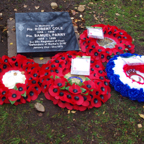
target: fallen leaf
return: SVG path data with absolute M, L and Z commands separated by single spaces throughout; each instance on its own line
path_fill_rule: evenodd
M 68 114 L 70 114 L 70 110 L 68 110 Z
M 71 12 L 74 16 L 76 13 L 76 11 L 75 10 L 71 10 Z
M 101 21 L 104 21 L 104 18 L 101 18 Z
M 38 116 L 41 116 L 39 117 L 43 116 L 43 113 L 38 113 Z
M 39 99 L 42 101 L 45 99 L 41 98 Z
M 138 124 L 138 126 L 137 124 L 138 128 L 142 128 L 142 124 Z
M 78 22 L 78 19 L 73 20 L 76 22 Z
M 79 12 L 83 12 L 85 9 L 85 5 L 79 5 L 78 10 Z
M 2 32 L 8 31 L 7 30 L 7 28 L 4 28 Z
M 89 5 L 91 4 L 92 6 L 93 2 L 89 2 L 88 6 Z
M 96 14 L 93 15 L 95 20 L 98 20 L 98 17 L 97 19 Z
M 44 10 L 41 10 L 41 12 L 44 12 Z
M 144 119 L 144 114 L 139 114 L 140 117 Z
M 14 9 L 14 11 L 17 11 L 17 9 Z
M 35 6 L 35 9 L 39 9 L 39 6 Z
M 117 16 L 121 15 L 119 13 L 115 13 L 116 17 Z
M 9 18 L 10 21 L 14 19 L 13 18 Z
M 27 5 L 24 4 L 24 8 L 27 8 Z
M 13 45 L 13 43 L 10 43 L 10 45 Z
M 76 111 L 71 111 L 71 113 L 76 113 Z
M 42 60 L 45 58 L 41 57 L 38 59 Z
M 105 114 L 105 111 L 102 113 Z

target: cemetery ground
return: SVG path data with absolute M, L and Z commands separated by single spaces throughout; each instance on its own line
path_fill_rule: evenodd
M 32 102 L 15 106 L 8 104 L 0 105 L 0 144 L 65 144 L 99 144 L 97 143 L 106 144 L 122 144 L 120 143 L 129 144 L 140 144 L 144 143 L 144 119 L 138 114 L 144 114 L 144 103 L 135 102 L 123 97 L 111 87 L 111 98 L 99 108 L 94 108 L 83 112 L 77 111 L 70 111 L 69 114 L 67 109 L 62 109 L 55 105 L 44 97 L 43 93 L 40 94 L 37 100 Z M 0 56 L 6 55 L 8 46 L 7 39 L 8 38 L 7 31 L 7 19 L 12 18 L 14 19 L 14 12 L 40 12 L 44 10 L 45 12 L 56 11 L 68 11 L 73 21 L 74 26 L 78 26 L 78 33 L 81 34 L 85 28 L 85 26 L 102 23 L 104 24 L 115 25 L 120 28 L 125 30 L 132 36 L 135 47 L 136 53 L 144 55 L 144 10 L 144 1 L 140 0 L 80 0 L 82 1 L 74 0 L 57 0 L 53 1 L 39 0 L 0 0 Z M 42 103 L 46 109 L 44 113 L 40 113 L 34 109 L 34 104 L 38 102 Z M 79 12 L 76 8 L 80 5 L 85 5 L 85 9 L 83 12 Z M 57 9 L 52 9 L 50 5 L 51 2 L 55 2 L 59 5 Z

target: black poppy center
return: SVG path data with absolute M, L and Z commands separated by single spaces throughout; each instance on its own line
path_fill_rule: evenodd
M 47 70 L 50 68 L 48 67 L 44 68 Z
M 6 93 L 6 91 L 4 91 L 3 90 L 2 95 L 5 95 Z
M 35 95 L 34 94 L 33 90 L 32 92 L 31 90 L 29 94 L 31 95 L 29 96 L 31 96 Z
M 73 89 L 73 92 L 76 93 L 79 91 L 77 89 Z
M 59 60 L 55 60 L 56 63 L 59 63 Z
M 99 65 L 95 65 L 96 68 L 99 68 Z
M 98 56 L 98 53 L 96 52 L 93 54 L 96 56 Z
M 61 83 L 56 84 L 60 87 L 61 85 L 62 87 L 62 83 Z
M 53 92 L 57 93 L 55 92 L 59 91 L 55 88 L 53 90 Z
M 95 104 L 99 101 L 95 98 L 94 101 Z
M 71 99 L 71 95 L 67 95 L 67 98 L 70 99 Z
M 66 57 L 61 57 L 62 60 L 66 59 L 64 58 Z
M 62 96 L 65 94 L 62 92 L 60 92 L 59 95 Z
M 88 84 L 87 87 L 90 88 L 91 88 L 91 85 Z
M 6 98 L 7 97 L 2 97 L 2 101 L 4 101 Z
M 54 66 L 56 65 L 51 65 L 52 68 L 56 67 Z
M 12 94 L 12 97 L 15 98 L 16 98 L 17 95 L 16 94 Z
M 102 95 L 99 96 L 101 97 L 99 98 L 104 99 L 104 96 Z
M 79 97 L 77 96 L 74 97 L 75 100 L 79 100 Z
M 34 77 L 38 77 L 37 76 L 36 72 L 35 74 L 33 74 Z
M 3 61 L 7 63 L 9 61 L 6 59 Z
M 107 86 L 108 84 L 105 80 L 104 84 Z
M 21 87 L 18 88 L 19 91 L 23 91 L 23 88 Z
M 49 73 L 45 73 L 45 76 L 49 75 L 47 74 Z
M 105 88 L 103 87 L 100 88 L 102 89 L 100 90 L 105 91 Z
M 34 80 L 33 79 L 32 84 L 36 84 L 36 81 Z
M 87 97 L 85 96 L 83 96 L 85 102 L 87 99 Z

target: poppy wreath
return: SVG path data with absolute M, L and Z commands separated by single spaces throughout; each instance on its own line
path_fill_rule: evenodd
M 41 89 L 39 79 L 39 65 L 32 60 L 33 59 L 28 59 L 24 56 L 18 54 L 17 56 L 9 57 L 4 55 L 1 59 L 0 57 L 0 105 L 4 104 L 5 103 L 10 103 L 16 105 L 26 103 L 27 101 L 29 102 L 32 100 L 36 100 L 41 91 Z
M 99 24 L 91 26 L 94 27 L 101 27 L 104 35 L 104 40 L 101 40 L 96 38 L 92 38 L 88 37 L 88 30 L 85 30 L 80 36 L 80 44 L 81 50 L 91 56 L 94 56 L 96 60 L 99 60 L 103 62 L 108 62 L 110 58 L 114 56 L 115 55 L 119 55 L 127 52 L 132 53 L 134 53 L 135 50 L 134 49 L 135 46 L 132 43 L 132 39 L 130 35 L 128 35 L 126 31 L 120 29 L 115 26 L 106 25 L 102 24 Z
M 127 97 L 132 100 L 136 100 L 139 102 L 144 102 L 144 56 L 139 55 L 135 54 L 125 53 L 126 54 L 122 54 L 119 56 L 115 56 L 107 63 L 106 68 L 107 75 L 110 80 L 111 85 L 113 86 L 115 90 L 119 92 L 122 96 Z
M 109 81 L 107 78 L 106 71 L 105 73 L 104 67 L 100 61 L 94 60 L 94 58 L 91 58 L 90 65 L 90 75 L 88 76 L 73 76 L 75 77 L 72 77 L 79 81 L 73 82 L 71 78 L 72 78 L 71 73 L 70 75 L 71 65 L 71 60 L 77 57 L 87 56 L 85 53 L 73 51 L 69 51 L 64 53 L 59 53 L 52 57 L 52 59 L 46 64 L 42 66 L 40 73 L 40 81 L 42 84 L 42 90 L 45 95 L 45 97 L 49 100 L 53 101 L 53 104 L 57 105 L 62 108 L 66 108 L 70 110 L 74 109 L 77 110 L 83 111 L 87 109 L 87 108 L 90 109 L 94 107 L 98 108 L 99 107 L 109 99 L 111 95 L 110 92 Z

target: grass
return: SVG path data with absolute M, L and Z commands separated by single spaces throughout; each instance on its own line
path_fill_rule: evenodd
M 103 144 L 139 144 L 144 143 L 144 139 L 143 135 L 144 131 L 144 120 L 138 116 L 140 113 L 144 113 L 143 103 L 133 102 L 126 98 L 122 98 L 119 93 L 115 92 L 112 88 L 112 95 L 110 99 L 103 105 L 99 109 L 94 108 L 90 110 L 84 112 L 68 113 L 67 109 L 61 109 L 57 106 L 52 106 L 52 102 L 44 100 L 44 101 L 37 100 L 33 102 L 17 106 L 6 105 L 0 106 L 0 143 L 9 144 L 18 144 L 20 143 L 29 144 L 33 143 L 38 144 L 81 144 L 96 144 L 94 143 Z M 144 14 L 143 9 L 144 5 L 144 1 L 138 0 L 100 0 L 96 1 L 92 0 L 84 0 L 80 3 L 86 5 L 85 12 L 81 14 L 83 14 L 85 21 L 85 26 L 89 26 L 98 23 L 102 23 L 106 24 L 115 25 L 120 28 L 125 30 L 133 37 L 135 45 L 140 46 L 144 45 L 144 27 L 143 23 L 144 19 Z M 39 102 L 45 106 L 46 110 L 42 117 L 39 117 L 38 114 L 34 108 L 34 103 Z M 143 128 L 138 128 L 137 124 L 142 124 Z

